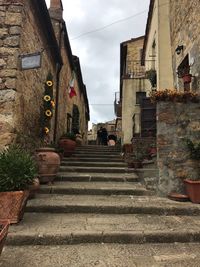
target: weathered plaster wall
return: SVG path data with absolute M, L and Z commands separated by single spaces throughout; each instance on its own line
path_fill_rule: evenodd
M 194 76 L 192 80 L 192 85 L 191 87 L 193 90 L 200 91 L 200 26 L 199 28 L 200 22 L 200 18 L 199 14 L 200 6 L 200 0 L 189 0 L 191 1 L 183 0 L 175 0 L 177 1 L 170 0 L 170 16 L 171 36 L 172 48 L 173 62 L 174 84 L 178 88 L 178 79 L 176 74 L 176 70 L 179 65 L 188 53 L 191 66 L 191 74 Z M 175 51 L 178 45 L 183 45 L 184 48 L 180 55 L 177 55 Z
M 179 192 L 179 193 L 184 192 L 184 189 L 182 180 L 185 178 L 190 178 L 199 175 L 194 167 L 193 161 L 190 160 L 189 153 L 184 139 L 189 138 L 193 141 L 200 141 L 200 103 L 184 103 L 162 102 L 157 103 L 157 140 L 158 160 L 159 176 L 158 189 L 158 193 L 162 195 L 166 195 L 172 191 Z

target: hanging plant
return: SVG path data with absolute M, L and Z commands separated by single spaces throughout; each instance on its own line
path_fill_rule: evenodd
M 53 115 L 53 109 L 55 105 L 55 103 L 53 99 L 53 78 L 51 73 L 49 73 L 45 82 L 44 90 L 43 103 L 43 107 L 41 113 L 41 123 L 42 129 L 41 133 L 42 137 L 44 137 L 48 135 L 50 131 L 51 127 L 51 119 Z

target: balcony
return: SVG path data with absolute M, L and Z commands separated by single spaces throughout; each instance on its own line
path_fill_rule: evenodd
M 126 61 L 126 66 L 124 66 L 123 75 L 123 77 L 121 78 L 128 79 L 132 79 L 147 78 L 146 75 L 146 70 L 153 69 L 155 69 L 155 60 L 147 60 L 144 62 L 145 64 L 144 66 L 142 65 L 140 60 L 134 60 L 132 61 Z

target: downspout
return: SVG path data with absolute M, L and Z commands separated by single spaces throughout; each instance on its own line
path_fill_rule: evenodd
M 57 137 L 57 132 L 58 120 L 58 116 L 59 100 L 59 94 L 60 78 L 60 74 L 62 67 L 62 65 L 61 64 L 57 64 L 56 69 L 56 95 L 55 112 L 55 119 L 54 134 L 53 139 L 55 144 L 56 143 Z M 59 38 L 59 45 L 58 43 L 60 53 L 61 55 L 61 45 L 63 28 L 63 24 L 61 21 L 61 30 Z

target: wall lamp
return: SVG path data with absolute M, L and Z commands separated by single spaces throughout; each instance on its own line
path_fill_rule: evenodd
M 178 45 L 175 51 L 177 55 L 180 55 L 183 50 L 184 46 L 182 45 Z

